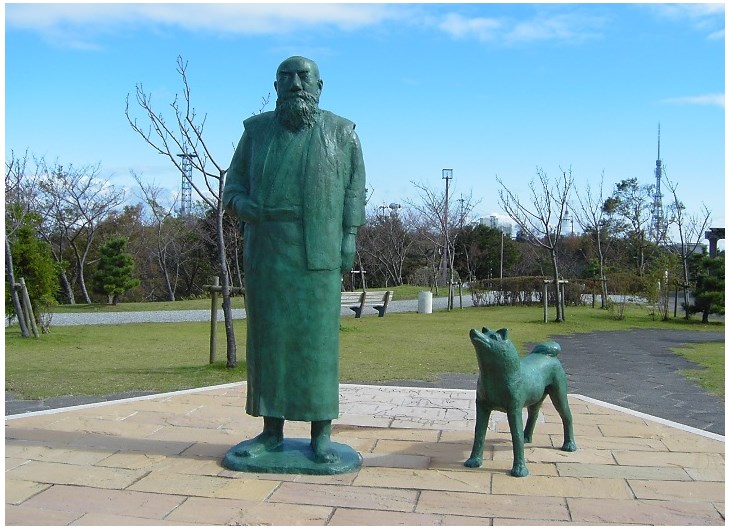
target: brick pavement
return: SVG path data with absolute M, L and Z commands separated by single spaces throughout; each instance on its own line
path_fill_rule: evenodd
M 562 426 L 552 405 L 546 401 L 533 440 L 525 452 L 531 475 L 523 480 L 510 477 L 511 447 L 505 415 L 493 413 L 482 468 L 469 470 L 462 465 L 470 450 L 474 420 L 474 390 L 341 385 L 341 418 L 335 422 L 334 440 L 349 444 L 363 454 L 363 468 L 340 476 L 265 475 L 231 472 L 221 467 L 220 460 L 230 446 L 259 432 L 261 421 L 244 414 L 245 383 L 6 417 L 6 525 L 224 525 L 228 524 L 321 525 L 495 525 L 595 524 L 724 525 L 724 437 L 659 419 L 576 395 L 570 395 L 578 452 L 561 452 Z M 306 437 L 309 427 L 306 423 L 288 422 L 286 435 Z

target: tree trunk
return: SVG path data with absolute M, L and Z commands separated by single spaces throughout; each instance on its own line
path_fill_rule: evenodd
M 598 238 L 598 253 L 599 271 L 599 275 L 601 283 L 601 309 L 608 309 L 608 290 L 606 277 L 605 272 L 605 257 L 602 249 L 602 245 Z
M 80 268 L 78 278 L 79 276 L 79 286 L 81 290 L 82 295 L 86 304 L 91 304 L 91 300 L 86 287 L 84 274 L 82 268 Z
M 231 300 L 231 294 L 230 275 L 228 271 L 223 226 L 223 205 L 222 196 L 220 196 L 217 202 L 216 215 L 216 222 L 217 228 L 216 238 L 223 303 L 224 324 L 226 333 L 226 346 L 227 368 L 235 368 L 237 364 L 235 335 L 234 333 Z M 224 172 L 220 178 L 220 189 L 219 194 L 222 194 L 224 178 Z
M 688 258 L 684 251 L 682 255 L 683 279 L 683 290 L 684 304 L 683 308 L 685 313 L 684 317 L 686 320 L 690 320 L 689 301 L 689 279 Z
M 64 295 L 66 299 L 67 304 L 76 305 L 75 296 L 71 282 L 69 281 L 62 257 L 62 249 L 60 246 L 57 251 L 52 243 L 50 238 L 44 237 L 45 240 L 51 248 L 52 253 L 59 270 L 60 268 L 59 276 Z
M 556 311 L 557 315 L 556 316 L 555 322 L 564 322 L 564 316 L 562 308 L 562 299 L 561 290 L 559 282 L 558 265 L 556 250 L 553 249 L 551 252 L 552 266 L 554 275 Z
M 72 285 L 69 280 L 65 270 L 60 271 L 60 279 L 68 304 L 72 305 L 76 305 L 75 296 Z
M 162 270 L 168 297 L 168 301 L 175 301 L 175 291 L 173 287 L 170 279 L 169 272 L 166 265 L 165 259 L 162 255 L 161 249 L 158 244 L 158 264 Z
M 11 297 L 16 315 L 21 331 L 21 335 L 24 337 L 30 337 L 31 334 L 25 322 L 24 312 L 23 312 L 17 290 L 15 287 L 15 280 L 12 256 L 10 245 L 7 236 L 5 239 L 5 252 L 6 272 L 7 274 Z
M 243 273 L 242 275 L 240 257 L 241 253 L 241 249 L 238 243 L 238 235 L 234 240 L 234 265 L 236 281 L 239 287 L 244 288 Z
M 82 296 L 86 304 L 91 304 L 91 300 L 86 287 L 84 274 L 85 254 L 82 256 L 79 251 L 75 243 L 71 244 L 72 245 L 76 259 L 77 271 L 77 276 Z

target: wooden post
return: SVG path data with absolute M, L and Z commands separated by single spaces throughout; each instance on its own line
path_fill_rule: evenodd
M 20 283 L 13 283 L 13 285 L 11 293 L 14 306 L 22 337 L 28 337 L 32 334 L 27 323 L 27 319 L 25 315 L 24 300 L 22 297 L 22 291 Z
M 21 299 L 19 293 L 20 284 L 16 283 L 10 246 L 7 236 L 5 242 L 5 254 L 6 272 L 10 289 L 11 297 L 18 321 L 22 337 L 30 337 L 30 331 L 27 326 Z
M 209 285 L 204 285 L 203 288 L 211 292 L 211 319 L 210 346 L 210 357 L 209 361 L 212 365 L 216 359 L 217 339 L 216 331 L 217 329 L 217 315 L 218 309 L 217 305 L 218 299 L 218 293 L 222 293 L 222 287 L 220 285 L 218 276 L 213 276 L 213 284 Z M 230 287 L 231 295 L 234 294 L 239 293 L 245 296 L 245 289 L 241 287 Z
M 544 303 L 543 301 L 544 307 L 544 322 L 547 323 L 548 321 L 548 285 L 550 281 L 544 280 Z
M 217 302 L 219 286 L 219 277 L 214 275 L 211 291 L 211 321 L 210 344 L 210 352 L 209 363 L 213 364 L 216 358 L 217 340 Z
M 596 304 L 596 292 L 595 285 L 596 287 L 596 283 L 593 279 L 592 286 L 592 309 L 594 309 Z
M 39 334 L 35 320 L 34 314 L 24 278 L 19 278 L 21 290 L 22 298 L 23 306 L 24 304 L 23 310 L 26 321 L 26 325 L 31 328 L 32 332 L 35 337 L 39 337 Z
M 675 295 L 674 302 L 674 318 L 678 317 L 677 316 L 678 299 L 679 291 L 679 285 L 677 281 L 676 283 Z

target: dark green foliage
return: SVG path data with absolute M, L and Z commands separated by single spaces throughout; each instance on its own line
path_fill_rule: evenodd
M 124 252 L 127 244 L 127 238 L 117 237 L 109 240 L 100 249 L 101 255 L 96 273 L 92 276 L 93 292 L 107 296 L 109 304 L 117 304 L 119 297 L 128 290 L 139 285 L 140 281 L 133 277 L 134 265 L 133 257 L 129 254 Z
M 21 225 L 9 237 L 10 247 L 13 260 L 13 266 L 16 281 L 24 278 L 33 309 L 36 317 L 36 322 L 40 322 L 40 317 L 47 312 L 49 307 L 56 304 L 55 297 L 59 285 L 58 278 L 58 272 L 49 246 L 39 238 L 38 231 L 39 219 L 36 215 L 30 214 L 25 216 Z M 9 291 L 9 286 L 6 282 L 5 303 L 6 315 L 16 315 Z
M 690 313 L 702 313 L 702 323 L 708 323 L 709 314 L 716 314 L 723 315 L 725 311 L 725 259 L 723 255 L 715 257 L 704 255 L 695 257 L 693 269 L 695 276 L 696 284 L 694 292 L 694 303 L 690 308 Z
M 501 273 L 502 259 L 502 236 L 503 238 L 503 269 L 508 270 L 518 259 L 519 253 L 515 242 L 507 235 L 502 234 L 500 230 L 483 225 L 465 226 L 457 233 L 455 252 L 454 266 L 458 273 L 463 279 L 480 280 L 499 277 Z

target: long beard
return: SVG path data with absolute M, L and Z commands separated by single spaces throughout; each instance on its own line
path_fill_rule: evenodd
M 292 131 L 298 131 L 303 129 L 310 128 L 315 124 L 319 111 L 317 98 L 308 93 L 302 92 L 300 96 L 292 97 L 288 97 L 284 99 L 279 98 L 277 99 L 275 112 L 279 122 Z

